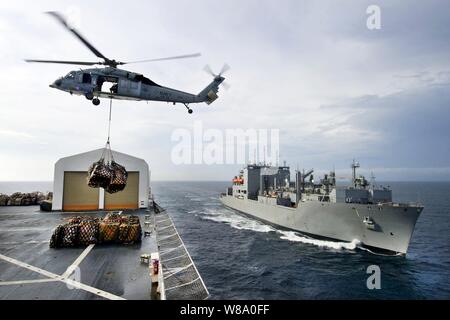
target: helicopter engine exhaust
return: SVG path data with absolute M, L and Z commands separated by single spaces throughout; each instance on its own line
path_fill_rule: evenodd
M 217 93 L 211 90 L 212 91 L 209 91 L 207 95 L 208 99 L 208 100 L 205 102 L 209 105 L 214 102 L 214 101 L 218 99 L 218 97 Z

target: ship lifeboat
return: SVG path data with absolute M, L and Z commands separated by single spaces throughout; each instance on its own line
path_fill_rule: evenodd
M 235 177 L 233 180 L 233 183 L 236 184 L 240 185 L 244 184 L 244 182 L 243 178 L 239 177 Z

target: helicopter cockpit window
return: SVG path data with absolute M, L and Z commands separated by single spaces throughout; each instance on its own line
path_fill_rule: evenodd
M 70 79 L 74 79 L 75 77 L 75 72 L 71 72 L 65 76 L 67 77 L 65 78 Z

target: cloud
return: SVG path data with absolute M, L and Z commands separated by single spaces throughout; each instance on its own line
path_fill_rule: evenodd
M 10 130 L 0 130 L 0 136 L 13 137 L 17 137 L 31 139 L 35 138 L 34 136 L 27 133 Z
M 207 62 L 217 71 L 226 61 L 232 68 L 226 76 L 232 86 L 229 91 L 220 90 L 220 99 L 210 106 L 196 106 L 194 115 L 189 117 L 183 107 L 154 102 L 146 103 L 115 101 L 113 107 L 112 148 L 146 159 L 150 165 L 155 179 L 228 179 L 240 166 L 210 166 L 178 167 L 170 163 L 171 133 L 177 128 L 192 128 L 194 121 L 202 120 L 206 128 L 226 129 L 231 128 L 280 128 L 282 155 L 290 163 L 319 168 L 346 168 L 353 157 L 359 157 L 362 164 L 376 168 L 448 168 L 448 155 L 446 124 L 450 119 L 448 89 L 450 81 L 449 4 L 442 1 L 377 2 L 382 9 L 382 30 L 372 32 L 366 28 L 366 9 L 373 1 L 338 2 L 334 1 L 228 1 L 224 2 L 198 1 L 133 1 L 124 6 L 122 1 L 76 1 L 69 4 L 48 0 L 39 2 L 19 1 L 0 3 L 0 57 L 4 63 L 0 80 L 0 118 L 2 131 L 19 134 L 0 135 L 2 160 L 7 158 L 14 174 L 0 172 L 0 179 L 33 180 L 45 176 L 52 180 L 52 165 L 60 157 L 101 147 L 106 139 L 108 109 L 106 100 L 97 108 L 82 97 L 76 97 L 48 88 L 49 84 L 76 66 L 25 64 L 23 58 L 92 60 L 93 56 L 79 41 L 42 12 L 50 10 L 66 12 L 72 7 L 80 12 L 79 29 L 105 56 L 122 60 L 146 59 L 201 51 L 204 55 L 198 59 L 126 66 L 129 70 L 142 73 L 158 83 L 190 92 L 200 92 L 212 79 L 201 70 Z M 30 153 L 42 160 L 29 164 L 36 169 L 25 172 L 18 167 L 26 162 Z M 32 143 L 24 137 L 20 132 L 35 137 Z
M 376 165 L 382 162 L 385 167 L 428 167 L 432 165 L 438 167 L 448 167 L 450 163 L 450 132 L 448 128 L 448 121 L 450 117 L 450 88 L 449 84 L 444 84 L 412 89 L 384 96 L 364 96 L 350 99 L 339 104 L 325 106 L 320 108 L 328 113 L 346 115 L 337 121 L 330 121 L 318 128 L 318 141 L 327 141 L 326 137 L 331 138 L 331 143 L 337 143 L 343 152 L 337 151 L 336 157 L 354 148 L 360 151 L 358 155 L 353 155 L 364 159 L 367 165 Z M 327 143 L 323 147 L 328 148 Z

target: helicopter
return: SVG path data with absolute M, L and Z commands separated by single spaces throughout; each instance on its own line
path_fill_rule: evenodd
M 208 65 L 203 69 L 213 76 L 213 81 L 198 94 L 193 94 L 162 86 L 145 77 L 141 74 L 121 69 L 117 67 L 126 64 L 150 62 L 199 57 L 200 53 L 191 54 L 161 58 L 127 62 L 123 62 L 108 58 L 98 50 L 79 33 L 76 29 L 69 25 L 66 19 L 58 12 L 51 11 L 46 13 L 52 16 L 74 35 L 94 54 L 103 61 L 92 62 L 74 61 L 46 60 L 26 59 L 25 62 L 38 63 L 50 63 L 89 66 L 93 66 L 100 65 L 105 67 L 85 69 L 70 71 L 67 75 L 56 80 L 49 86 L 51 87 L 71 94 L 80 95 L 91 101 L 97 107 L 100 103 L 100 98 L 139 101 L 155 101 L 171 103 L 175 105 L 179 103 L 183 104 L 190 115 L 194 111 L 188 106 L 191 104 L 201 103 L 212 104 L 218 97 L 219 86 L 222 84 L 227 88 L 223 74 L 231 68 L 226 63 L 218 74 L 215 74 Z M 109 90 L 104 88 L 109 84 Z

